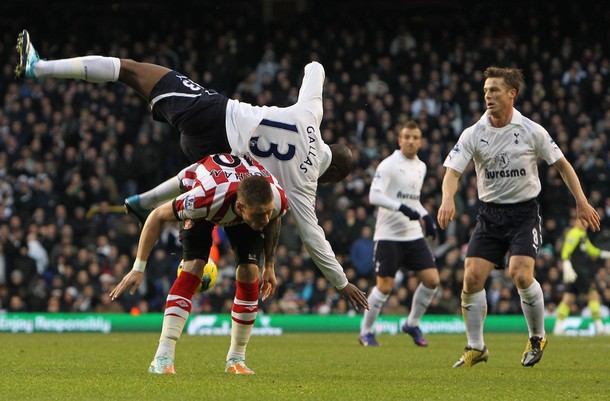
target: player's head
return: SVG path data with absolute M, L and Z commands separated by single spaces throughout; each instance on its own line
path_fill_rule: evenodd
M 248 176 L 241 181 L 238 187 L 237 193 L 237 197 L 235 205 L 236 211 L 251 228 L 257 231 L 261 231 L 269 222 L 273 213 L 274 207 L 274 197 L 270 182 L 265 177 L 259 176 Z
M 338 144 L 333 144 L 328 146 L 330 147 L 332 158 L 329 166 L 319 178 L 318 183 L 328 183 L 341 181 L 351 173 L 353 162 L 351 150 L 346 145 Z
M 524 77 L 521 69 L 513 68 L 503 68 L 494 66 L 490 66 L 485 70 L 483 74 L 485 79 L 494 78 L 498 78 L 503 79 L 503 83 L 506 88 L 510 90 L 515 90 L 515 97 L 519 94 L 521 90 L 524 86 Z
M 401 151 L 406 158 L 412 159 L 416 156 L 418 151 L 421 146 L 421 142 L 422 134 L 420 129 L 418 125 L 415 121 L 410 120 L 405 123 L 401 129 L 399 133 L 398 139 L 398 143 Z
M 498 117 L 512 109 L 515 99 L 519 93 L 524 83 L 523 76 L 521 70 L 512 68 L 501 68 L 492 66 L 487 68 L 484 72 L 485 81 L 483 89 L 487 110 L 490 115 Z

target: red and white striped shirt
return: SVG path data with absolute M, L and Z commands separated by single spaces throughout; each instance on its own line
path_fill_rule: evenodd
M 285 193 L 273 175 L 257 162 L 251 159 L 227 154 L 214 154 L 206 157 L 182 170 L 178 175 L 185 192 L 176 198 L 173 203 L 173 210 L 177 220 L 196 219 L 205 219 L 216 225 L 225 226 L 243 223 L 243 219 L 236 215 L 232 207 L 235 201 L 239 184 L 244 178 L 253 175 L 259 175 L 267 178 L 270 183 L 274 196 L 274 209 L 271 218 L 284 215 L 288 208 L 288 203 Z

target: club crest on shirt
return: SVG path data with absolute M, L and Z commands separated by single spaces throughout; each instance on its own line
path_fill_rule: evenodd
M 187 194 L 184 200 L 184 209 L 187 210 L 194 210 L 195 208 L 195 196 L 189 194 L 188 196 Z
M 498 153 L 495 157 L 495 161 L 499 168 L 503 169 L 503 170 L 508 168 L 510 164 L 510 159 L 507 153 L 503 152 L 502 153 Z

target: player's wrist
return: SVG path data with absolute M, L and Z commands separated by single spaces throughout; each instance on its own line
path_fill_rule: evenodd
M 144 272 L 146 267 L 147 261 L 145 260 L 136 259 L 134 262 L 132 269 L 134 271 L 142 273 Z

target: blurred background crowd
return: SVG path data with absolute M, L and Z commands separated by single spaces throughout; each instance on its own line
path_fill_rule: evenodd
M 0 64 L 0 311 L 83 312 L 161 312 L 181 258 L 177 223 L 166 226 L 148 263 L 145 283 L 135 296 L 125 295 L 112 303 L 107 294 L 132 266 L 140 230 L 137 219 L 123 213 L 123 198 L 147 190 L 175 174 L 187 163 L 180 153 L 177 134 L 169 125 L 153 122 L 147 102 L 121 83 L 94 84 L 73 80 L 51 79 L 17 82 L 12 75 L 17 56 L 14 45 L 21 29 L 27 28 L 41 57 L 51 59 L 92 54 L 108 55 L 162 64 L 228 96 L 259 105 L 289 106 L 296 100 L 304 65 L 314 59 L 326 66 L 323 136 L 327 143 L 342 142 L 352 147 L 355 171 L 341 184 L 320 186 L 316 206 L 319 222 L 351 281 L 367 292 L 374 283 L 372 259 L 375 210 L 368 202 L 368 192 L 375 166 L 397 148 L 397 133 L 404 122 L 412 118 L 420 124 L 425 139 L 419 157 L 429 166 L 421 201 L 433 216 L 440 203 L 443 161 L 463 129 L 477 121 L 484 111 L 482 71 L 489 65 L 521 67 L 527 84 L 515 107 L 548 130 L 577 171 L 587 195 L 603 217 L 601 233 L 589 234 L 596 246 L 610 250 L 610 66 L 609 9 L 601 4 L 549 4 L 534 1 L 524 5 L 506 5 L 492 0 L 481 4 L 445 1 L 422 2 L 364 1 L 330 2 L 303 1 L 189 2 L 161 6 L 139 1 L 99 5 L 56 1 L 37 11 L 26 12 L 13 2 L 2 3 Z M 275 267 L 279 285 L 273 299 L 260 304 L 265 313 L 355 313 L 325 280 L 302 247 L 290 214 L 284 218 Z M 428 313 L 459 314 L 465 248 L 474 225 L 478 202 L 472 166 L 463 176 L 457 198 L 458 216 L 433 244 L 442 283 Z M 543 286 L 548 314 L 552 314 L 562 295 L 560 249 L 572 212 L 572 198 L 555 170 L 542 161 L 539 167 L 543 188 L 540 199 L 545 241 L 536 261 L 536 276 Z M 222 230 L 216 230 L 219 276 L 215 289 L 197 296 L 193 312 L 230 313 L 234 292 L 234 262 Z M 490 314 L 521 313 L 516 290 L 504 270 L 491 275 L 487 288 Z M 406 314 L 417 282 L 408 273 L 401 277 L 383 313 Z M 599 264 L 597 282 L 606 314 L 610 303 L 610 260 Z M 573 312 L 581 313 L 582 302 Z

